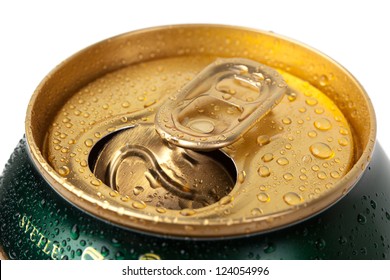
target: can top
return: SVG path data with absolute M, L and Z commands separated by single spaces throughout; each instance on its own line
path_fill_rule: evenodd
M 91 214 L 124 227 L 156 234 L 204 238 L 234 236 L 273 230 L 309 217 L 327 208 L 347 193 L 360 177 L 367 165 L 375 142 L 375 118 L 372 106 L 362 87 L 345 69 L 324 55 L 301 44 L 271 33 L 235 27 L 208 25 L 182 25 L 148 29 L 129 33 L 100 42 L 76 54 L 57 67 L 41 83 L 32 97 L 26 117 L 26 135 L 33 161 L 53 188 L 70 202 Z

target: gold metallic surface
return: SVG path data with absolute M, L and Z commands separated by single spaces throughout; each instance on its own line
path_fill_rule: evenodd
M 51 72 L 38 87 L 31 100 L 26 117 L 26 135 L 32 158 L 42 174 L 55 190 L 78 207 L 96 216 L 126 227 L 165 235 L 204 237 L 234 236 L 277 229 L 318 213 L 345 195 L 359 179 L 369 162 L 375 141 L 376 126 L 373 108 L 363 88 L 345 69 L 321 53 L 301 44 L 271 33 L 235 27 L 206 25 L 185 25 L 153 28 L 129 33 L 103 41 L 74 55 Z M 169 184 L 155 190 L 147 179 L 142 178 L 146 196 L 139 200 L 134 193 L 141 190 L 130 183 L 122 188 L 106 181 L 107 176 L 98 170 L 99 160 L 89 154 L 103 141 L 107 141 L 102 153 L 116 137 L 126 134 L 134 141 L 145 143 L 146 130 L 153 124 L 156 112 L 163 103 L 190 81 L 206 66 L 217 58 L 239 57 L 254 60 L 278 70 L 291 89 L 279 104 L 235 143 L 222 149 L 227 161 L 233 161 L 237 173 L 222 165 L 223 172 L 229 172 L 231 178 L 237 178 L 234 186 L 217 193 L 215 200 L 191 205 L 190 200 L 179 195 L 172 204 L 167 203 L 172 192 Z M 164 153 L 171 155 L 173 150 L 169 148 L 157 149 L 152 145 L 152 150 L 159 155 L 157 162 L 167 164 L 169 157 L 162 160 Z M 132 168 L 123 157 L 123 171 L 127 177 Z M 158 174 L 176 179 L 169 168 Z M 148 165 L 141 162 L 136 169 L 141 171 Z M 201 172 L 207 176 L 214 177 L 213 172 Z M 143 131 L 137 134 L 130 131 L 137 128 Z M 191 182 L 189 189 L 196 188 L 196 182 Z M 147 201 L 149 195 L 155 196 L 151 203 Z M 195 171 L 190 180 L 197 179 Z M 95 163 L 97 176 L 92 172 Z

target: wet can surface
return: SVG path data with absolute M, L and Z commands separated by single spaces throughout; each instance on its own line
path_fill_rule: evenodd
M 235 27 L 207 25 L 186 25 L 154 28 L 129 33 L 103 41 L 74 55 L 59 66 L 43 80 L 32 97 L 26 117 L 26 136 L 19 144 L 6 167 L 0 182 L 2 256 L 14 259 L 340 259 L 388 259 L 390 250 L 389 163 L 379 144 L 375 144 L 375 115 L 367 94 L 350 73 L 326 56 L 301 44 L 271 33 Z

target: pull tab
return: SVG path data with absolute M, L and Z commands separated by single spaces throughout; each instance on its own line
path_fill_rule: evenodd
M 162 138 L 178 146 L 195 150 L 206 151 L 217 149 L 229 145 L 237 140 L 254 125 L 257 120 L 263 117 L 279 103 L 287 89 L 287 85 L 279 73 L 275 70 L 252 60 L 239 58 L 219 59 L 209 65 L 179 91 L 177 95 L 171 98 L 161 106 L 156 115 L 155 124 L 157 131 Z

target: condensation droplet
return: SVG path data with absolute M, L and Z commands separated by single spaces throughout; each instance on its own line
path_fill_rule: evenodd
M 69 175 L 70 171 L 69 167 L 65 166 L 61 166 L 63 167 L 60 167 L 58 171 L 59 173 L 62 177 L 67 177 L 65 176 Z
M 265 166 L 260 166 L 258 170 L 259 175 L 262 177 L 266 177 L 270 176 L 270 172 L 271 173 L 269 168 Z
M 162 213 L 166 213 L 166 209 L 163 207 L 156 207 L 156 211 L 159 213 L 164 214 Z
M 94 179 L 90 181 L 91 184 L 95 186 L 100 186 L 102 183 L 103 182 L 99 179 Z
M 314 125 L 318 130 L 325 131 L 331 129 L 332 126 L 330 121 L 328 119 L 324 118 L 321 118 L 314 121 Z
M 348 139 L 344 137 L 342 139 L 341 137 L 338 141 L 338 143 L 342 146 L 347 146 L 349 143 Z
M 336 179 L 340 177 L 340 175 L 338 171 L 333 171 L 330 173 L 331 177 Z
M 234 197 L 230 195 L 228 195 L 220 199 L 219 204 L 222 205 L 226 205 L 230 203 L 234 200 Z
M 318 101 L 314 98 L 309 98 L 305 100 L 306 104 L 310 106 L 314 106 L 318 104 Z
M 101 136 L 102 136 L 100 132 L 95 132 L 94 135 L 96 138 L 101 138 Z
M 269 202 L 270 200 L 270 198 L 268 194 L 264 192 L 260 193 L 257 196 L 257 198 L 260 202 L 265 203 Z
M 280 165 L 283 166 L 287 165 L 288 163 L 289 165 L 289 162 L 287 158 L 283 157 L 279 158 L 278 158 L 276 162 Z
M 323 114 L 324 113 L 324 109 L 322 108 L 316 108 L 315 111 L 316 114 Z
M 294 192 L 288 192 L 283 196 L 283 200 L 289 205 L 297 205 L 303 202 L 303 198 L 298 194 Z
M 322 86 L 327 86 L 329 82 L 329 78 L 325 75 L 321 75 L 319 79 L 319 84 Z
M 317 136 L 317 132 L 315 131 L 309 131 L 308 134 L 309 137 L 313 138 Z
M 124 108 L 128 108 L 130 105 L 130 103 L 126 101 L 122 103 L 122 107 Z
M 358 223 L 362 225 L 366 224 L 367 220 L 366 216 L 360 213 L 359 213 L 357 217 L 357 219 Z
M 180 212 L 181 215 L 184 216 L 192 216 L 197 213 L 196 212 L 195 210 L 186 208 L 187 209 L 182 209 Z
M 134 201 L 132 204 L 133 207 L 137 209 L 142 209 L 146 208 L 146 205 L 144 201 Z
M 259 146 L 263 146 L 268 144 L 269 142 L 270 144 L 270 140 L 269 136 L 265 135 L 261 135 L 257 137 L 257 142 Z
M 84 144 L 88 147 L 92 147 L 93 145 L 93 140 L 91 139 L 86 139 L 84 142 Z
M 345 128 L 341 127 L 339 130 L 339 133 L 342 135 L 348 135 L 348 130 Z
M 144 191 L 144 188 L 141 186 L 138 186 L 134 187 L 133 192 L 135 196 L 136 194 L 136 196 L 140 194 Z
M 327 177 L 326 173 L 322 171 L 320 171 L 319 173 L 318 171 L 317 177 L 322 180 L 325 180 Z
M 292 123 L 292 120 L 288 117 L 282 119 L 282 123 L 288 125 Z
M 334 151 L 326 144 L 321 142 L 317 142 L 310 146 L 309 150 L 314 156 L 320 159 L 328 159 L 333 157 L 334 155 Z
M 297 97 L 296 93 L 292 92 L 288 94 L 287 97 L 290 102 L 291 102 L 295 101 Z
M 240 184 L 241 183 L 242 184 L 245 180 L 246 176 L 246 172 L 245 171 L 241 171 L 238 176 L 238 180 Z
M 251 211 L 251 215 L 254 216 L 259 216 L 263 214 L 263 211 L 261 209 L 257 208 L 253 208 Z
M 312 157 L 309 155 L 304 155 L 302 158 L 302 162 L 306 164 L 308 164 L 312 162 Z
M 305 113 L 307 111 L 305 107 L 302 107 L 301 109 L 300 107 L 298 111 L 301 113 Z
M 283 178 L 287 181 L 289 181 L 293 179 L 295 177 L 290 173 L 285 173 L 283 176 Z
M 274 159 L 274 155 L 271 153 L 267 153 L 263 155 L 261 159 L 264 161 L 262 162 L 269 162 L 273 160 Z

